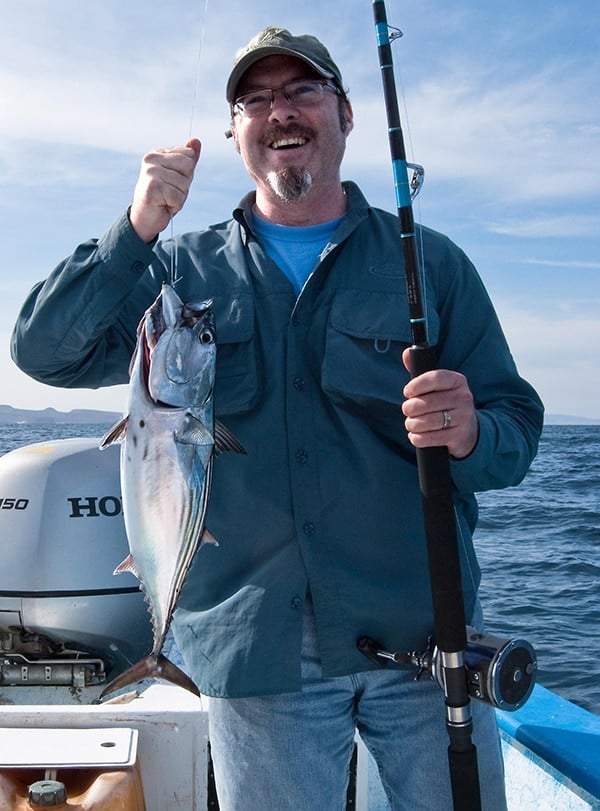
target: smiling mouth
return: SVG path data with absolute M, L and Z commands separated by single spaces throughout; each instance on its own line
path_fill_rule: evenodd
M 303 137 L 289 137 L 275 140 L 270 143 L 270 148 L 276 150 L 285 149 L 293 149 L 304 146 L 307 142 L 308 139 Z

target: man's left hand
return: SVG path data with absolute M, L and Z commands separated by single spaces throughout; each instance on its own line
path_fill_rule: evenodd
M 410 380 L 404 389 L 404 395 L 407 399 L 402 405 L 402 410 L 405 417 L 405 424 L 410 442 L 416 447 L 446 446 L 453 457 L 460 459 L 469 455 L 477 443 L 479 428 L 472 394 L 465 376 L 457 372 L 444 369 L 436 369 L 422 374 Z M 403 355 L 404 364 L 409 368 L 409 348 Z

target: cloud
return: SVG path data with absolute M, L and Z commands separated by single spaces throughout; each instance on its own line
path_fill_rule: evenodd
M 81 239 L 99 231 L 128 204 L 143 153 L 156 146 L 182 142 L 191 131 L 203 140 L 203 153 L 187 206 L 177 217 L 176 230 L 195 228 L 225 217 L 249 184 L 238 155 L 223 135 L 229 116 L 222 92 L 234 51 L 263 27 L 273 23 L 321 36 L 342 68 L 355 110 L 355 128 L 350 137 L 344 175 L 358 180 L 372 203 L 395 209 L 386 121 L 371 7 L 365 0 L 335 0 L 326 16 L 320 6 L 289 0 L 232 0 L 227 7 L 206 3 L 177 0 L 149 8 L 143 0 L 84 3 L 79 0 L 13 2 L 0 30 L 0 202 L 6 230 L 4 300 L 5 323 L 11 322 L 28 286 Z M 600 8 L 587 2 L 585 15 L 576 15 L 568 4 L 553 4 L 540 13 L 539 4 L 424 1 L 388 9 L 390 22 L 403 28 L 404 36 L 393 46 L 403 127 L 409 159 L 424 165 L 427 179 L 415 214 L 458 240 L 484 269 L 497 294 L 494 298 L 519 364 L 541 388 L 553 411 L 574 412 L 565 402 L 567 391 L 586 390 L 586 415 L 598 417 L 598 300 L 597 289 L 600 177 L 600 94 L 597 34 Z M 115 394 L 39 391 L 39 385 L 19 378 L 22 401 L 57 403 L 64 397 L 76 404 Z M 531 301 L 531 313 L 520 305 Z
M 200 98 L 197 92 L 198 75 L 202 69 L 206 79 L 212 75 L 215 61 L 224 59 L 216 45 L 203 41 L 201 7 L 178 3 L 177 25 L 173 25 L 172 10 L 154 8 L 151 15 L 135 1 L 126 5 L 109 0 L 91 5 L 64 0 L 59 5 L 38 1 L 20 6 L 0 33 L 0 45 L 4 58 L 0 67 L 0 134 L 12 139 L 140 153 L 146 144 L 179 142 L 189 130 L 192 106 L 198 116 L 222 117 L 221 133 L 228 118 L 221 83 L 207 80 Z
M 600 301 L 600 294 L 594 299 L 566 299 L 553 306 L 546 301 L 547 306 L 539 311 L 517 306 L 513 301 L 496 297 L 495 305 L 511 346 L 519 348 L 518 355 L 553 368 L 559 363 L 566 365 L 578 359 L 594 363 L 596 369 L 600 368 L 600 323 L 597 317 Z
M 203 138 L 213 160 L 230 161 L 230 151 L 222 138 L 229 114 L 223 99 L 223 85 L 235 48 L 273 19 L 272 3 L 261 0 L 250 8 L 235 2 L 236 42 L 220 37 L 220 25 L 212 8 L 203 22 L 203 6 L 177 5 L 178 25 L 167 25 L 170 16 L 156 8 L 151 15 L 141 12 L 137 1 L 126 7 L 114 0 L 85 7 L 71 0 L 56 6 L 39 0 L 20 7 L 0 37 L 0 44 L 6 57 L 0 70 L 0 134 L 9 140 L 13 153 L 26 150 L 25 142 L 68 145 L 139 155 L 154 145 L 180 142 L 192 129 Z M 459 33 L 469 22 L 465 8 L 444 16 L 445 49 L 433 49 L 443 27 L 437 17 L 428 30 L 416 29 L 410 17 L 406 45 L 408 66 L 398 57 L 397 74 L 406 68 L 407 148 L 434 183 L 454 183 L 457 191 L 468 189 L 494 202 L 515 202 L 586 197 L 600 192 L 600 174 L 589 169 L 600 164 L 600 125 L 595 117 L 599 105 L 596 64 L 574 64 L 563 58 L 545 59 L 532 72 L 530 64 L 515 64 L 502 71 L 481 47 L 464 52 Z M 346 71 L 356 112 L 356 128 L 349 141 L 348 166 L 360 173 L 380 168 L 383 179 L 390 159 L 372 19 L 358 2 L 347 2 L 340 26 L 325 26 L 318 12 L 282 2 L 278 10 L 279 21 L 295 30 L 315 30 L 323 36 Z M 23 177 L 27 168 L 25 157 L 16 158 Z M 409 61 L 422 46 L 423 59 Z M 81 36 L 90 29 L 94 36 Z
M 471 184 L 486 185 L 497 195 L 519 201 L 576 198 L 600 192 L 600 176 L 589 168 L 600 163 L 600 140 L 596 136 L 592 118 L 598 108 L 598 101 L 581 104 L 594 84 L 588 71 L 566 73 L 562 64 L 553 64 L 533 74 L 528 71 L 526 78 L 509 81 L 491 73 L 479 64 L 463 65 L 453 71 L 428 78 L 412 93 L 408 103 L 413 123 L 413 135 L 428 169 L 439 178 L 459 178 Z
M 496 300 L 495 304 L 510 346 L 521 374 L 534 385 L 545 404 L 548 413 L 559 413 L 600 419 L 600 408 L 598 404 L 598 370 L 600 366 L 600 325 L 596 315 L 600 306 L 600 296 L 593 300 L 574 300 L 562 302 L 564 306 L 537 311 L 515 306 L 513 302 L 506 300 Z
M 524 264 L 554 267 L 560 269 L 579 269 L 600 270 L 600 261 L 563 260 L 565 261 L 550 259 L 524 259 L 526 260 L 518 260 Z
M 515 237 L 538 238 L 555 237 L 559 235 L 566 238 L 571 237 L 580 237 L 597 236 L 600 232 L 600 216 L 588 215 L 577 215 L 567 210 L 565 213 L 552 216 L 540 217 L 530 213 L 524 216 L 509 218 L 502 222 L 489 223 L 486 228 L 492 233 Z

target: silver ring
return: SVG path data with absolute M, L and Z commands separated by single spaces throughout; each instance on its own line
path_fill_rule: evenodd
M 452 422 L 452 418 L 451 413 L 445 410 L 443 412 L 443 421 L 442 430 L 447 429 L 451 426 Z

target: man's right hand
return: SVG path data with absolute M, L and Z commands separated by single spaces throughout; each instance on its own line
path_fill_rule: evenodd
M 132 227 L 143 241 L 149 243 L 168 225 L 171 219 L 183 206 L 186 200 L 200 154 L 201 144 L 198 139 L 192 138 L 183 146 L 158 149 L 145 155 L 143 159 L 140 174 L 135 188 L 133 201 L 130 209 L 129 216 Z

